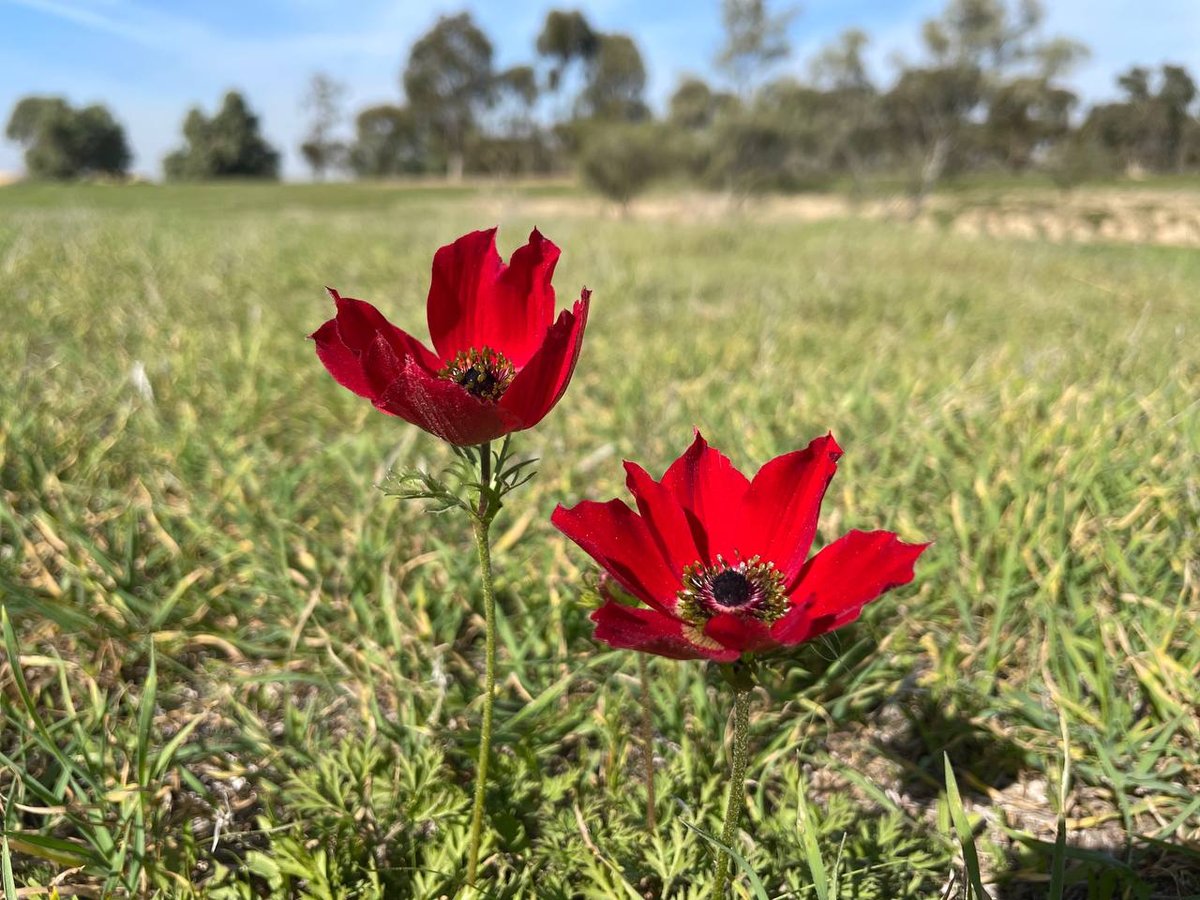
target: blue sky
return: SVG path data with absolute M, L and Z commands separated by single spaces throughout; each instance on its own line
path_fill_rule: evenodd
M 0 115 L 6 117 L 16 99 L 30 93 L 62 94 L 77 103 L 105 101 L 127 128 L 135 154 L 135 170 L 157 177 L 163 156 L 180 142 L 180 125 L 188 107 L 198 103 L 210 110 L 228 87 L 242 89 L 261 116 L 267 137 L 285 152 L 285 174 L 298 178 L 304 171 L 295 149 L 306 126 L 299 102 L 309 75 L 324 69 L 349 86 L 348 109 L 400 99 L 398 74 L 412 42 L 442 14 L 468 8 L 495 43 L 499 66 L 532 60 L 534 40 L 548 8 L 579 6 L 598 29 L 631 33 L 643 50 L 650 73 L 650 100 L 660 107 L 683 73 L 707 73 L 721 38 L 719 0 L 581 0 L 575 3 L 540 0 L 456 0 L 452 2 L 403 0 L 0 0 Z M 1088 100 L 1112 95 L 1113 74 L 1135 63 L 1181 62 L 1200 77 L 1200 0 L 1047 0 L 1047 34 L 1064 34 L 1086 42 L 1094 55 L 1072 78 L 1073 86 Z M 847 27 L 861 27 L 872 35 L 871 60 L 878 79 L 890 79 L 896 56 L 919 57 L 919 25 L 944 7 L 944 0 L 804 0 L 791 28 L 794 56 L 782 69 L 802 74 L 812 53 Z M 0 171 L 20 169 L 21 148 L 0 140 Z

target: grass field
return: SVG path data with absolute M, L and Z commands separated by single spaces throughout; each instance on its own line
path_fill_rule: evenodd
M 571 390 L 545 423 L 517 440 L 541 470 L 497 520 L 501 678 L 485 872 L 490 897 L 705 898 L 712 878 L 710 834 L 719 833 L 729 695 L 699 663 L 651 662 L 659 826 L 646 835 L 637 659 L 591 641 L 592 563 L 548 524 L 555 502 L 622 494 L 621 458 L 636 458 L 657 475 L 690 441 L 694 425 L 746 470 L 831 428 L 847 454 L 826 500 L 818 543 L 852 528 L 891 528 L 908 540 L 935 539 L 912 584 L 869 607 L 862 621 L 779 665 L 754 702 L 749 807 L 738 848 L 766 891 L 742 872 L 735 896 L 900 900 L 968 896 L 964 856 L 995 898 L 1180 898 L 1200 895 L 1200 252 L 1163 247 L 986 240 L 883 222 L 757 223 L 752 204 L 727 222 L 529 217 L 529 192 L 311 187 L 0 189 L 0 355 L 0 590 L 13 637 L 0 653 L 0 792 L 4 891 L 25 898 L 54 883 L 62 895 L 441 897 L 459 890 L 469 816 L 482 636 L 473 550 L 466 522 L 389 499 L 376 486 L 393 466 L 440 467 L 452 458 L 436 441 L 338 388 L 304 339 L 331 311 L 323 284 L 371 301 L 422 337 L 431 253 L 465 231 L 498 222 L 505 255 L 536 224 L 565 250 L 556 280 L 561 304 L 585 284 L 594 291 L 589 333 Z M 950 758 L 970 823 L 965 854 L 946 799 L 943 753 Z

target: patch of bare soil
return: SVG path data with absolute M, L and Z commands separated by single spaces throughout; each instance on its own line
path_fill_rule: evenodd
M 947 224 L 956 232 L 974 236 L 1040 239 L 1056 242 L 1093 241 L 1191 247 L 1200 246 L 1200 193 L 1143 189 L 1085 189 L 1062 193 L 1038 192 L 1018 193 L 987 201 L 937 199 L 926 215 Z
M 1014 191 L 994 196 L 935 195 L 914 218 L 910 199 L 903 197 L 857 201 L 843 195 L 819 194 L 748 199 L 719 194 L 690 193 L 642 198 L 623 209 L 599 198 L 569 198 L 549 197 L 518 200 L 522 213 L 548 217 L 628 218 L 653 222 L 716 221 L 748 216 L 758 221 L 807 222 L 849 218 L 909 222 L 920 228 L 942 228 L 971 237 L 995 237 L 1056 242 L 1114 242 L 1189 247 L 1200 247 L 1200 192 L 1135 189 L 1090 188 L 1060 192 L 1045 190 Z

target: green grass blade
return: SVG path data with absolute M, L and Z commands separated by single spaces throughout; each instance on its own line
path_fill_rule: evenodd
M 618 651 L 597 654 L 584 663 L 576 666 L 572 670 L 546 689 L 497 727 L 496 734 L 510 736 L 517 733 L 518 726 L 522 725 L 528 719 L 537 717 L 570 688 L 571 684 L 591 670 L 608 662 L 619 655 Z
M 151 734 L 157 697 L 158 678 L 155 647 L 151 640 L 150 647 L 148 672 L 138 702 L 136 765 L 139 787 L 143 790 L 147 790 L 150 772 Z
M 770 900 L 764 884 L 743 855 L 733 848 L 726 845 L 719 839 L 709 834 L 686 820 L 682 820 L 683 825 L 689 830 L 696 834 L 717 850 L 727 852 L 739 868 L 746 876 L 756 900 Z
M 1060 728 L 1063 752 L 1063 761 L 1060 779 L 1056 828 L 1056 836 L 1051 867 L 1051 879 L 1047 900 L 1062 900 L 1065 888 L 1066 838 L 1066 820 L 1065 816 L 1069 793 L 1070 779 L 1070 737 L 1065 711 L 1060 708 Z
M 7 836 L 0 836 L 0 875 L 3 885 L 5 900 L 18 900 L 18 896 L 14 878 L 10 850 Z
M 24 832 L 7 832 L 4 836 L 12 847 L 23 853 L 61 865 L 70 867 L 87 866 L 103 866 L 103 860 L 87 847 L 56 837 Z
M 964 861 L 970 885 L 976 900 L 992 900 L 982 885 L 980 865 L 973 832 L 957 784 L 948 754 L 943 753 L 948 803 L 954 827 L 962 849 Z
M 807 786 L 801 778 L 798 790 L 798 812 L 806 861 L 814 882 L 813 886 L 819 900 L 830 900 L 830 883 L 825 864 L 820 851 L 813 814 L 807 799 Z

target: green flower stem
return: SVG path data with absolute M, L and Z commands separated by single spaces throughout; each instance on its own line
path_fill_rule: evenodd
M 640 696 L 642 705 L 641 728 L 641 739 L 644 762 L 644 774 L 646 789 L 646 826 L 649 833 L 656 831 L 656 800 L 654 780 L 653 714 L 653 701 L 650 692 L 650 681 L 646 654 L 637 653 L 641 685 Z
M 473 518 L 473 527 L 479 560 L 485 617 L 485 669 L 482 718 L 468 858 L 467 884 L 474 887 L 478 865 L 492 732 L 496 658 L 495 600 L 492 574 L 489 535 L 493 512 L 488 505 L 488 492 L 491 488 L 491 457 L 490 444 L 482 444 L 480 448 L 480 480 L 481 488 L 478 511 Z
M 745 802 L 744 785 L 749 743 L 749 715 L 752 692 L 749 687 L 735 688 L 735 696 L 732 757 L 732 769 L 728 786 L 722 841 L 725 846 L 732 847 L 735 841 L 741 810 Z M 728 853 L 720 850 L 712 896 L 716 900 L 724 897 L 731 859 Z

